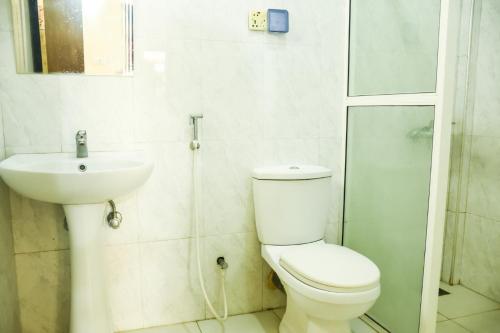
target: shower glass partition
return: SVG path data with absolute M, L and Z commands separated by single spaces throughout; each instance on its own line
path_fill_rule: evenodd
M 381 271 L 381 296 L 367 314 L 370 319 L 389 332 L 422 333 L 435 332 L 438 291 L 442 250 L 448 174 L 451 122 L 451 99 L 449 93 L 453 90 L 455 55 L 454 38 L 448 38 L 455 33 L 455 3 L 449 0 L 384 0 L 371 5 L 362 0 L 351 0 L 347 9 L 349 17 L 346 58 L 350 60 L 346 66 L 345 126 L 345 170 L 344 222 L 341 230 L 343 244 L 365 255 L 377 264 Z
M 344 230 L 344 244 L 367 256 L 374 261 L 381 271 L 382 294 L 376 304 L 367 314 L 380 324 L 393 332 L 418 333 L 422 289 L 429 192 L 434 116 L 434 106 L 362 106 L 348 108 L 348 120 Z

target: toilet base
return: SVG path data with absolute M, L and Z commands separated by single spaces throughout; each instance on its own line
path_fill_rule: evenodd
M 327 320 L 308 315 L 293 302 L 290 297 L 287 300 L 287 305 L 285 314 L 280 324 L 279 329 L 279 333 L 351 333 L 350 324 L 349 320 L 341 320 L 337 321 L 331 320 Z

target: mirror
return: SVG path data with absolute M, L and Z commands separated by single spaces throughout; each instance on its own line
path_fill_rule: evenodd
M 131 75 L 134 69 L 133 48 L 133 0 L 12 0 L 14 37 L 15 41 L 17 70 L 18 74 L 33 73 L 47 74 L 56 73 L 79 73 L 91 75 Z

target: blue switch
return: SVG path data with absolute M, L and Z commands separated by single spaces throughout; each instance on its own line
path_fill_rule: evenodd
M 289 33 L 289 14 L 287 10 L 277 9 L 268 9 L 268 28 L 269 32 Z

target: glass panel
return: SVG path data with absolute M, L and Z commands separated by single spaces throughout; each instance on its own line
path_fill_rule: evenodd
M 12 0 L 12 4 L 14 16 L 14 32 L 16 47 L 16 56 L 17 72 L 21 74 L 28 73 L 83 73 L 93 75 L 106 75 L 129 74 L 133 71 L 133 9 L 132 0 Z
M 365 255 L 375 262 L 381 270 L 382 293 L 376 304 L 368 313 L 372 318 L 391 331 L 409 333 L 418 332 L 424 262 L 433 133 L 434 106 L 369 106 L 367 107 L 350 107 L 348 111 L 348 127 L 344 227 L 344 245 Z
M 377 1 L 351 0 L 350 52 L 349 61 L 349 96 L 366 95 L 435 92 L 437 70 L 437 59 L 439 28 L 440 0 L 383 0 Z

